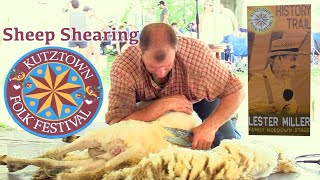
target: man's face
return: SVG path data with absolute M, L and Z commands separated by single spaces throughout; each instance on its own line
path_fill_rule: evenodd
M 174 30 L 178 30 L 178 29 L 177 25 L 172 25 L 172 27 Z
M 172 49 L 174 48 L 167 46 L 169 47 L 162 48 L 162 46 L 160 51 L 159 49 L 161 48 L 150 48 L 144 52 L 143 51 L 142 59 L 144 63 L 147 70 L 152 74 L 153 78 L 161 79 L 167 76 L 168 74 L 172 69 L 174 63 L 175 55 L 175 49 Z M 159 62 L 156 58 L 162 55 L 163 52 L 164 54 L 164 58 L 163 60 Z
M 274 74 L 277 78 L 282 78 L 291 77 L 294 72 L 295 72 L 296 66 L 296 61 L 297 55 L 282 55 L 280 56 L 276 56 L 273 61 L 274 61 L 273 63 L 272 70 Z

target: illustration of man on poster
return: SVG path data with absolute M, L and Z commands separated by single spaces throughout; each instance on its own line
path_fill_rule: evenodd
M 304 108 L 299 108 L 299 106 L 304 104 L 297 104 L 296 96 L 297 96 L 296 88 L 293 87 L 293 82 L 297 79 L 296 75 L 300 70 L 299 66 L 302 64 L 298 61 L 303 61 L 305 55 L 309 55 L 305 49 L 306 43 L 310 43 L 309 39 L 310 34 L 308 34 L 303 38 L 284 38 L 272 40 L 271 45 L 271 49 L 267 55 L 266 65 L 262 72 L 252 73 L 249 82 L 249 87 L 256 90 L 249 94 L 249 113 L 268 114 L 295 115 L 302 112 Z

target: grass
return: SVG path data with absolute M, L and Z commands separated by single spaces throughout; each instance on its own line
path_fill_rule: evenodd
M 0 122 L 0 130 L 4 129 L 7 130 L 13 130 L 15 129 L 7 125 Z

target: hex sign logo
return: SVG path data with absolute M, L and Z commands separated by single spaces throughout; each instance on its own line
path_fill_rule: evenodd
M 250 14 L 249 21 L 251 28 L 257 32 L 264 32 L 270 29 L 274 23 L 274 17 L 271 12 L 271 11 L 266 8 L 257 8 L 251 13 Z
M 4 87 L 6 106 L 12 118 L 21 128 L 34 135 L 46 138 L 59 138 L 69 136 L 79 132 L 87 127 L 94 120 L 100 109 L 103 97 L 103 91 L 100 77 L 93 65 L 82 55 L 72 50 L 60 47 L 42 47 L 34 50 L 21 57 L 13 66 L 7 76 Z

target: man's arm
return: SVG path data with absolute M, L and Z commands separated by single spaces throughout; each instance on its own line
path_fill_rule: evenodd
M 217 131 L 219 127 L 223 125 L 228 119 L 232 117 L 232 116 L 236 111 L 239 107 L 242 101 L 244 100 L 245 96 L 244 88 L 242 88 L 234 93 L 224 97 L 220 99 L 220 104 L 214 112 L 208 117 L 204 123 L 205 125 L 209 126 L 216 131 Z
M 168 9 L 164 9 L 163 12 L 163 19 L 162 23 L 167 23 L 168 21 Z
M 244 90 L 243 88 L 229 95 L 224 97 L 220 99 L 220 104 L 214 112 L 199 126 L 193 129 L 194 139 L 193 137 L 192 144 L 192 149 L 210 149 L 215 136 L 216 131 L 234 114 L 244 99 L 245 95 Z
M 167 23 L 168 21 L 168 14 L 164 14 L 163 22 L 161 23 Z
M 123 118 L 117 118 L 113 119 L 109 122 L 108 123 L 109 125 L 122 121 L 132 119 L 143 121 L 147 122 L 152 121 L 158 118 L 164 114 L 169 111 L 175 111 L 184 112 L 188 114 L 192 114 L 193 109 L 192 108 L 192 104 L 189 100 L 188 101 L 184 95 L 172 95 L 174 96 L 169 96 L 161 98 L 146 106 L 142 108 L 137 108 L 134 112 L 127 116 Z

